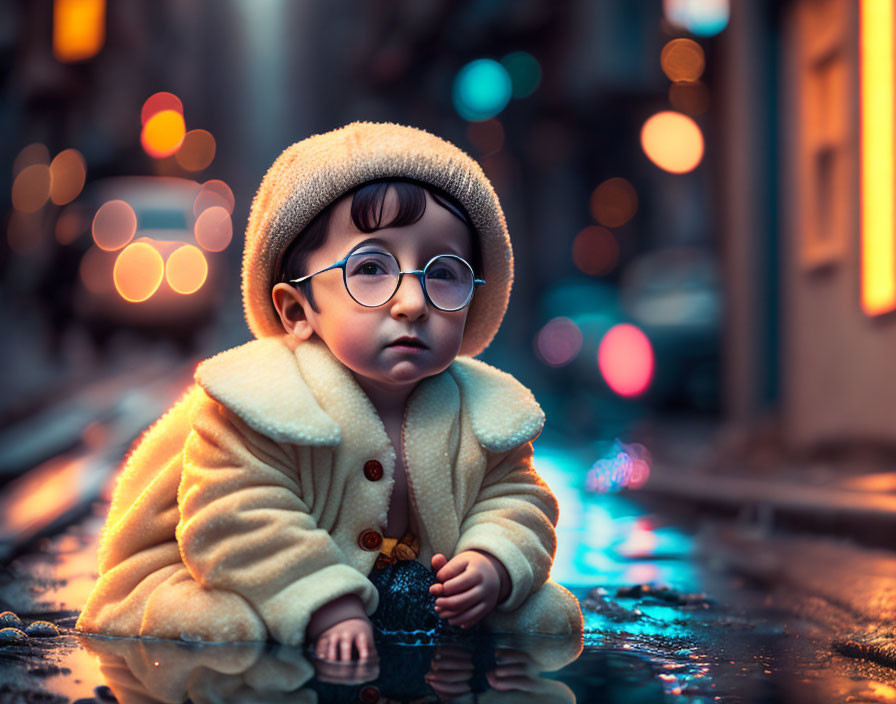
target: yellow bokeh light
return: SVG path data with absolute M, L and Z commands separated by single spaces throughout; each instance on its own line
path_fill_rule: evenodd
M 223 251 L 231 243 L 233 231 L 231 216 L 227 209 L 221 206 L 212 206 L 202 211 L 197 218 L 194 227 L 194 235 L 199 245 L 205 250 L 215 252 Z
M 146 152 L 154 158 L 164 158 L 172 155 L 182 146 L 186 133 L 185 121 L 182 114 L 174 110 L 167 109 L 158 112 L 148 119 L 141 134 L 141 142 Z
M 699 79 L 705 68 L 705 57 L 702 47 L 696 42 L 690 39 L 678 38 L 667 43 L 662 50 L 660 60 L 662 70 L 672 82 L 685 81 L 695 81 Z
M 182 145 L 176 154 L 176 159 L 179 165 L 187 171 L 198 172 L 208 167 L 213 161 L 216 151 L 216 143 L 212 134 L 205 130 L 198 129 L 187 132 Z
M 198 218 L 203 211 L 211 207 L 218 206 L 225 208 L 230 215 L 234 211 L 235 201 L 232 191 L 224 181 L 218 180 L 211 180 L 204 183 L 194 199 L 194 207 L 193 205 L 194 216 Z
M 124 299 L 130 302 L 141 302 L 150 298 L 157 290 L 164 276 L 164 262 L 159 252 L 147 242 L 136 242 L 129 245 L 118 254 L 113 271 L 113 280 L 117 291 Z
M 168 284 L 175 292 L 187 295 L 199 290 L 206 280 L 208 272 L 208 263 L 201 250 L 193 245 L 184 245 L 176 250 L 168 257 L 165 267 L 165 274 Z
M 51 179 L 50 198 L 55 205 L 64 205 L 77 198 L 84 186 L 86 178 L 86 163 L 80 152 L 75 149 L 67 149 L 57 155 L 50 165 Z
M 101 50 L 105 42 L 106 4 L 105 0 L 55 0 L 53 14 L 53 54 L 60 62 L 75 62 L 85 60 L 94 56 Z
M 701 162 L 704 151 L 704 142 L 702 133 L 695 121 L 685 115 L 672 111 L 664 111 L 654 115 L 647 120 L 641 130 L 641 141 L 643 150 L 650 160 L 659 167 L 672 173 L 683 174 L 691 171 Z
M 43 164 L 33 164 L 24 168 L 16 177 L 12 187 L 12 205 L 16 210 L 26 213 L 36 212 L 46 204 L 50 196 L 51 178 L 50 167 Z
M 135 212 L 128 203 L 120 200 L 112 200 L 102 205 L 95 214 L 92 224 L 92 235 L 97 246 L 108 251 L 114 251 L 120 249 L 129 243 L 136 234 L 137 226 L 137 218 Z
M 896 175 L 894 168 L 894 77 L 894 0 L 868 0 L 860 3 L 860 34 L 861 186 L 861 296 L 863 309 L 871 316 L 896 309 L 896 252 L 894 248 L 894 230 L 896 226 L 893 198 Z

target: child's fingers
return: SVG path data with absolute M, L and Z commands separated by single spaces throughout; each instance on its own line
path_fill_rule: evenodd
M 463 573 L 466 569 L 468 563 L 467 559 L 454 557 L 444 565 L 444 566 L 437 570 L 436 577 L 440 582 L 444 583 L 453 578 Z
M 465 611 L 477 604 L 483 597 L 481 590 L 473 588 L 453 596 L 436 598 L 435 605 L 437 612 L 452 611 Z
M 355 643 L 360 660 L 367 660 L 371 655 L 371 647 L 368 641 L 366 633 L 361 632 L 356 635 Z
M 457 617 L 448 620 L 449 624 L 466 628 L 473 625 L 483 618 L 487 613 L 487 608 L 484 602 L 481 603 Z
M 475 587 L 481 582 L 481 576 L 475 572 L 468 571 L 463 573 L 444 582 L 442 596 L 451 596 L 462 593 Z
M 438 553 L 433 556 L 431 561 L 432 567 L 435 571 L 439 571 L 446 565 L 448 561 L 444 554 Z

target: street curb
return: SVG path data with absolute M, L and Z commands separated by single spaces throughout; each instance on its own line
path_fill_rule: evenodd
M 770 522 L 777 522 L 826 533 L 845 534 L 864 543 L 877 546 L 894 547 L 893 535 L 896 528 L 896 495 L 863 491 L 854 491 L 833 487 L 807 486 L 784 481 L 713 475 L 706 473 L 677 473 L 661 469 L 652 473 L 648 482 L 638 493 L 738 514 L 754 511 Z

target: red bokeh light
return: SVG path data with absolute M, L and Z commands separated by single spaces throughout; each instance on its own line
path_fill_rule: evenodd
M 641 394 L 648 388 L 654 372 L 654 354 L 649 339 L 640 329 L 630 324 L 619 324 L 610 329 L 603 338 L 598 351 L 598 365 L 605 380 L 612 390 L 621 396 L 632 397 Z

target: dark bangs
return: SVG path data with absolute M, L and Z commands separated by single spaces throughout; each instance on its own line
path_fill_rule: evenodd
M 363 184 L 347 194 L 352 200 L 350 215 L 354 225 L 360 232 L 369 233 L 385 228 L 406 226 L 415 223 L 423 216 L 426 206 L 425 192 L 429 192 L 435 202 L 453 214 L 467 226 L 471 236 L 472 266 L 476 276 L 482 277 L 481 254 L 478 235 L 464 209 L 455 198 L 434 187 L 414 181 L 399 179 L 384 179 Z M 313 219 L 293 241 L 283 254 L 275 281 L 288 282 L 310 273 L 306 269 L 309 254 L 323 245 L 327 235 L 333 204 L 331 203 Z M 386 195 L 390 188 L 394 190 L 397 201 L 397 210 L 390 221 L 384 223 L 383 218 Z M 300 285 L 312 306 L 317 310 L 307 281 Z

